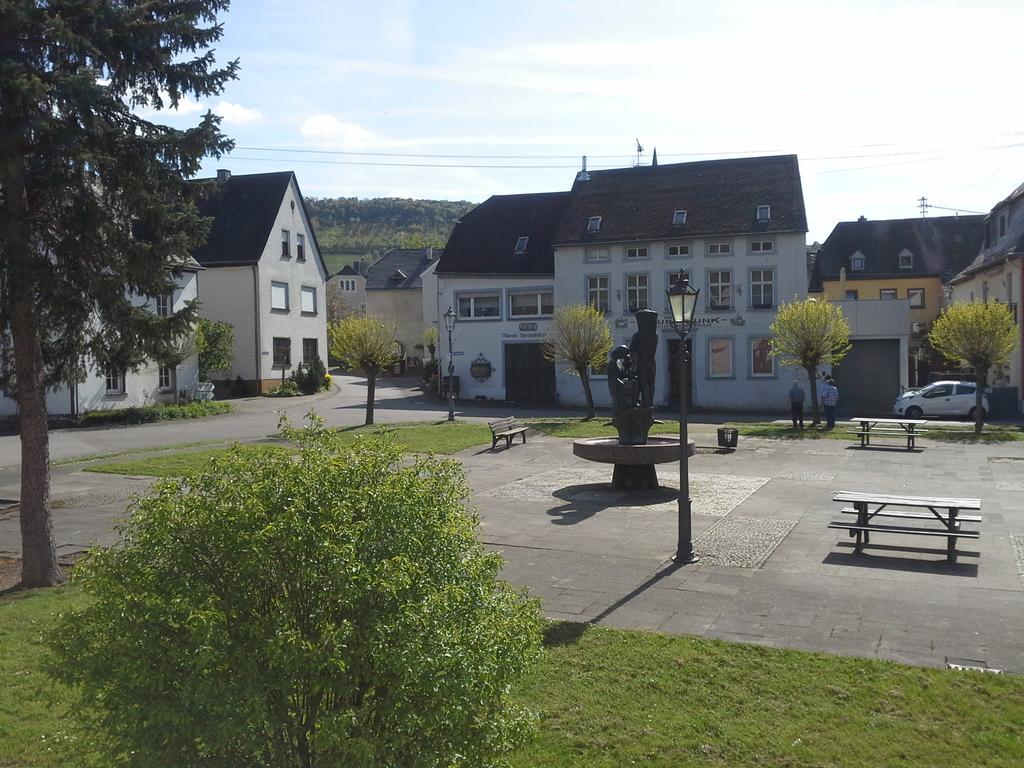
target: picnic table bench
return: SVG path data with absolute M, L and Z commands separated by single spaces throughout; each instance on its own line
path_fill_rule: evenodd
M 829 528 L 847 530 L 851 537 L 856 537 L 855 552 L 860 553 L 864 545 L 870 543 L 870 533 L 889 533 L 909 535 L 940 536 L 947 538 L 947 561 L 952 564 L 956 562 L 957 553 L 956 544 L 959 538 L 980 538 L 980 531 L 961 529 L 961 522 L 981 523 L 981 515 L 961 515 L 961 510 L 981 510 L 981 500 L 972 498 L 934 497 L 924 497 L 842 491 L 832 496 L 834 501 L 854 504 L 852 508 L 842 508 L 841 513 L 858 516 L 856 522 L 834 521 L 828 524 Z M 895 525 L 884 525 L 872 522 L 876 518 L 900 519 L 910 521 L 937 520 L 942 526 L 930 528 L 907 524 Z
M 488 423 L 492 434 L 492 450 L 495 448 L 499 439 L 504 438 L 506 441 L 507 448 L 511 448 L 513 438 L 517 435 L 521 435 L 523 444 L 526 444 L 526 434 L 528 427 L 517 422 L 511 417 Z
M 926 430 L 917 429 L 918 425 L 926 424 L 927 420 L 903 418 L 856 417 L 850 420 L 859 423 L 859 429 L 849 430 L 850 433 L 857 435 L 860 439 L 860 448 L 870 447 L 872 435 L 883 437 L 896 435 L 907 438 L 907 450 L 915 449 L 915 441 L 917 437 L 922 435 Z

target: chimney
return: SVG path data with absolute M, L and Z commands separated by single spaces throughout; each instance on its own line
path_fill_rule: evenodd
M 231 177 L 231 171 L 228 169 L 217 169 L 217 183 L 222 184 L 226 183 Z
M 577 175 L 576 180 L 582 182 L 589 181 L 590 177 L 587 172 L 586 167 L 587 159 L 585 155 L 582 158 L 582 167 L 581 171 Z

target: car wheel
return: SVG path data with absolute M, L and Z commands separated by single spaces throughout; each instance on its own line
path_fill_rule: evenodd
M 973 421 L 976 421 L 977 406 L 973 406 L 970 410 L 968 414 L 968 418 Z M 983 407 L 981 413 L 982 420 L 986 419 L 987 413 Z
M 917 406 L 912 406 L 907 408 L 905 412 L 905 416 L 910 419 L 918 419 L 922 417 L 923 413 L 921 408 Z

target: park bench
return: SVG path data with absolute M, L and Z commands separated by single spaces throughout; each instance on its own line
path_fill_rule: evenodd
M 981 499 L 938 497 L 919 497 L 844 491 L 835 494 L 832 500 L 854 504 L 853 508 L 842 508 L 842 514 L 857 515 L 857 521 L 848 523 L 842 520 L 830 522 L 827 527 L 847 531 L 851 537 L 856 537 L 855 552 L 860 553 L 864 545 L 870 543 L 870 533 L 879 533 L 928 536 L 941 536 L 947 538 L 947 561 L 952 564 L 956 562 L 957 553 L 956 546 L 957 540 L 963 538 L 978 539 L 981 532 L 962 530 L 961 523 L 969 522 L 981 523 L 981 515 L 960 515 L 961 510 L 981 510 Z M 942 527 L 930 528 L 905 523 L 900 525 L 882 525 L 871 521 L 877 517 L 915 521 L 937 520 Z
M 507 448 L 511 448 L 513 438 L 517 435 L 521 435 L 523 444 L 526 444 L 526 435 L 528 427 L 517 422 L 511 417 L 488 423 L 492 434 L 492 450 L 495 448 L 499 439 L 504 438 L 506 441 Z

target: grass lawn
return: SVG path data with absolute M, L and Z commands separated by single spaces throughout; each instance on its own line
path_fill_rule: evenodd
M 394 433 L 396 441 L 405 446 L 408 451 L 415 453 L 451 454 L 472 446 L 490 444 L 490 432 L 486 424 L 467 422 L 414 423 L 384 426 L 343 428 L 338 430 L 345 442 L 352 442 L 359 437 L 376 433 L 383 429 Z M 215 456 L 225 453 L 229 447 L 167 453 L 87 466 L 83 470 L 92 472 L 163 477 L 178 476 L 201 469 Z M 245 445 L 245 450 L 262 451 L 289 450 L 288 446 L 283 445 Z
M 516 768 L 625 765 L 678 766 L 831 766 L 1017 766 L 1024 762 L 1024 678 L 949 671 L 704 640 L 559 623 L 548 626 L 545 657 L 517 695 L 523 703 L 541 714 L 537 738 L 512 759 Z M 84 597 L 75 587 L 65 587 L 0 596 L 0 767 L 98 766 L 99 761 L 85 753 L 69 714 L 69 691 L 44 675 L 41 635 L 57 612 L 78 606 Z

